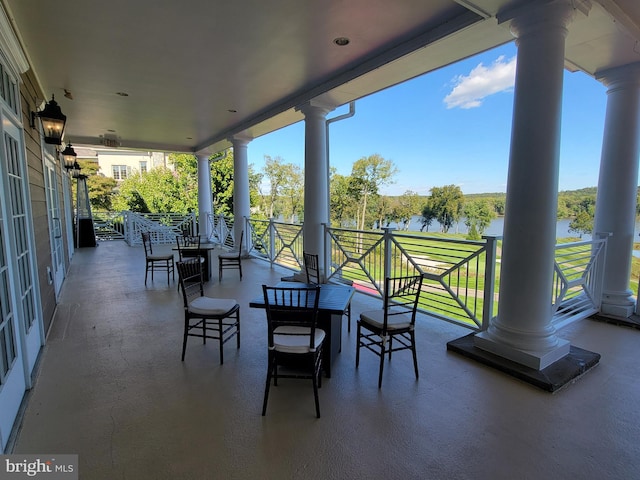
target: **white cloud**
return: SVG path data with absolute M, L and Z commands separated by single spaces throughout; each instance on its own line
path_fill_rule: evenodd
M 500 56 L 491 65 L 487 66 L 481 63 L 472 70 L 467 76 L 461 75 L 457 76 L 452 79 L 453 88 L 449 94 L 443 99 L 448 109 L 459 107 L 465 109 L 479 107 L 487 96 L 504 91 L 511 90 L 514 86 L 516 63 L 516 57 L 507 60 L 504 56 Z

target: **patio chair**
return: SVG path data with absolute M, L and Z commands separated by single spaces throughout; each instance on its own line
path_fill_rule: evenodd
M 154 254 L 150 234 L 147 232 L 141 232 L 145 253 L 146 260 L 145 279 L 145 285 L 147 285 L 147 279 L 149 271 L 151 271 L 151 277 L 153 282 L 155 271 L 167 271 L 167 281 L 169 285 L 169 276 L 170 272 L 175 281 L 175 266 L 173 253 L 167 254 Z
M 219 281 L 223 281 L 222 280 L 223 269 L 239 269 L 240 280 L 242 280 L 242 270 L 241 259 L 244 231 L 242 231 L 240 236 L 240 240 L 237 246 L 237 251 L 226 253 L 221 253 L 218 255 L 219 263 Z
M 320 284 L 319 262 L 317 254 L 311 254 L 303 251 L 303 257 L 307 283 L 312 284 Z
M 268 368 L 263 405 L 262 416 L 266 414 L 271 379 L 276 387 L 279 378 L 312 379 L 317 419 L 320 417 L 318 389 L 321 385 L 322 353 L 325 331 L 317 327 L 320 286 L 298 288 L 292 287 L 269 287 L 263 284 L 263 290 L 268 326 Z M 279 369 L 282 365 L 288 368 L 283 373 Z
M 218 340 L 220 352 L 220 365 L 224 363 L 223 345 L 232 338 L 236 337 L 237 348 L 240 348 L 240 310 L 238 302 L 234 299 L 213 298 L 204 295 L 204 284 L 202 272 L 202 265 L 198 258 L 190 258 L 177 263 L 178 270 L 184 305 L 184 325 L 182 355 L 182 361 L 184 361 L 188 337 L 190 336 L 202 338 L 205 345 L 207 338 Z
M 205 272 L 206 270 L 206 259 L 205 255 L 202 255 L 200 251 L 200 243 L 201 241 L 200 236 L 195 236 L 188 234 L 187 235 L 183 229 L 183 235 L 177 235 L 176 239 L 179 261 L 183 261 L 187 258 L 198 258 Z M 180 288 L 180 283 L 178 283 L 178 291 Z
M 357 336 L 356 369 L 359 365 L 360 348 L 363 347 L 373 352 L 380 357 L 378 387 L 381 388 L 385 354 L 391 361 L 392 352 L 403 350 L 412 350 L 414 368 L 416 380 L 419 378 L 415 341 L 415 320 L 422 282 L 422 276 L 404 276 L 406 277 L 385 278 L 383 309 L 362 312 L 357 323 Z
M 317 284 L 321 283 L 320 281 L 319 262 L 317 254 L 311 254 L 303 251 L 304 266 L 306 275 L 307 283 L 312 284 Z M 351 303 L 349 305 L 344 313 L 347 317 L 348 332 L 350 332 L 351 316 Z

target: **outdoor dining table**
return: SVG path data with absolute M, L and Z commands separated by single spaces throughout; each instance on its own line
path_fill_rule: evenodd
M 325 331 L 326 335 L 324 343 L 322 362 L 326 377 L 330 378 L 332 364 L 341 348 L 342 327 L 343 315 L 350 303 L 355 291 L 353 287 L 344 285 L 330 284 L 320 284 L 320 295 L 318 309 L 318 327 Z M 275 285 L 276 287 L 301 288 L 306 288 L 315 286 L 316 285 L 297 282 L 280 282 Z M 266 308 L 264 297 L 260 296 L 252 300 L 249 304 L 250 307 L 257 308 Z
M 214 243 L 200 243 L 200 246 L 185 246 L 180 248 L 184 257 L 196 257 L 201 256 L 204 258 L 203 273 L 203 280 L 208 281 L 212 275 L 212 261 L 211 257 L 213 252 L 218 245 Z M 172 251 L 178 251 L 178 246 L 173 246 Z

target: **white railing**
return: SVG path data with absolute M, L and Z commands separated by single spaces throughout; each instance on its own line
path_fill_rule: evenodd
M 216 215 L 212 214 L 207 214 L 207 220 L 210 230 L 209 241 L 226 247 L 233 250 L 235 244 L 234 225 L 234 217 L 229 216 L 225 216 L 221 214 Z
M 554 271 L 553 312 L 553 325 L 557 328 L 561 328 L 575 321 L 583 319 L 599 311 L 601 304 L 604 265 L 607 240 L 606 237 L 587 241 L 557 245 Z
M 123 212 L 125 229 L 124 234 L 125 241 L 130 245 L 142 245 L 141 232 L 145 231 L 150 233 L 152 242 L 156 244 L 166 244 L 175 243 L 175 239 L 185 228 L 192 232 L 196 231 L 196 217 L 194 213 L 188 214 L 175 214 L 171 213 L 161 214 L 146 214 L 126 211 L 128 212 Z
M 362 231 L 328 228 L 327 232 L 330 243 L 331 259 L 327 269 L 329 280 L 350 281 L 360 292 L 383 296 L 384 277 L 421 274 L 425 278 L 419 309 L 432 316 L 478 330 L 486 329 L 494 310 L 495 260 L 497 237 L 487 237 L 481 242 L 449 239 L 397 233 L 388 228 L 383 231 Z
M 497 298 L 496 283 L 496 254 L 499 237 L 484 237 L 484 241 L 470 241 L 402 233 L 389 229 L 366 231 L 325 227 L 326 251 L 324 270 L 328 281 L 353 284 L 359 292 L 382 297 L 385 276 L 421 274 L 425 278 L 419 309 L 431 316 L 476 330 L 485 330 L 496 313 Z M 600 307 L 606 246 L 606 238 L 602 237 L 596 240 L 557 245 L 553 289 L 553 324 L 557 329 L 598 312 Z M 245 218 L 248 252 L 255 257 L 297 271 L 303 267 L 303 225 Z M 157 215 L 122 212 L 125 238 L 130 245 L 141 245 L 141 231 L 150 231 L 153 243 L 172 243 L 185 226 L 195 232 L 197 226 L 195 214 L 184 215 L 168 214 Z M 209 240 L 229 248 L 234 248 L 234 218 L 221 215 L 208 215 L 211 234 Z
M 279 222 L 272 220 L 268 220 L 248 219 L 247 224 L 250 232 L 251 244 L 250 254 L 268 261 L 272 264 L 277 264 L 293 270 L 301 269 L 303 256 L 302 225 Z
M 125 216 L 124 212 L 93 211 L 92 214 L 95 234 L 97 239 L 102 241 L 111 240 L 121 240 L 125 239 Z

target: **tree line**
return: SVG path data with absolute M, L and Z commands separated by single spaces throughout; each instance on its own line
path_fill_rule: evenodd
M 401 230 L 408 230 L 414 217 L 419 217 L 421 231 L 428 231 L 435 220 L 444 234 L 462 220 L 468 228 L 468 239 L 479 239 L 493 219 L 505 214 L 506 193 L 464 194 L 458 185 L 450 185 L 430 188 L 429 195 L 422 195 L 410 190 L 396 196 L 381 195 L 382 188 L 394 183 L 398 170 L 394 162 L 375 154 L 355 160 L 349 175 L 342 175 L 332 168 L 330 172 L 330 212 L 332 225 L 345 228 L 374 229 L 392 225 Z M 188 213 L 198 211 L 197 176 L 197 157 L 187 154 L 170 154 L 169 161 L 173 168 L 155 168 L 143 173 L 135 172 L 120 183 L 109 177 L 101 175 L 95 162 L 81 162 L 83 173 L 87 174 L 91 204 L 94 209 L 112 211 L 128 210 L 151 213 L 171 212 Z M 304 172 L 302 168 L 279 157 L 265 156 L 265 166 L 259 172 L 250 164 L 249 175 L 251 216 L 259 218 L 273 218 L 291 222 L 302 222 L 304 218 Z M 595 208 L 596 188 L 592 187 L 573 191 L 558 192 L 558 218 L 571 218 L 570 231 L 580 235 L 592 232 Z M 213 209 L 215 214 L 233 215 L 233 151 L 227 150 L 213 156 L 210 161 Z

